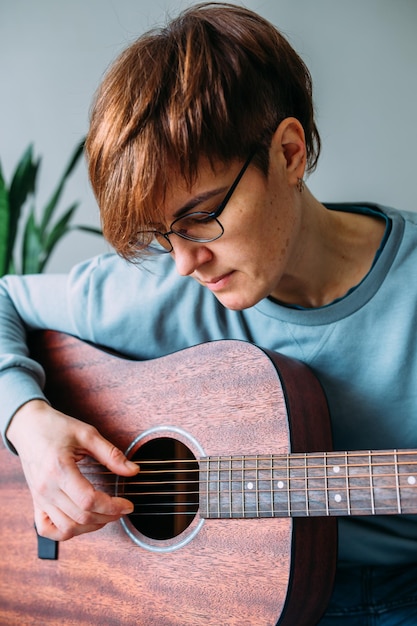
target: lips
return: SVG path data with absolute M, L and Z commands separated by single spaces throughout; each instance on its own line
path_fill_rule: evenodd
M 216 291 L 225 287 L 234 271 L 231 271 L 216 277 L 211 278 L 207 279 L 198 278 L 199 282 L 200 282 L 209 289 L 213 291 Z

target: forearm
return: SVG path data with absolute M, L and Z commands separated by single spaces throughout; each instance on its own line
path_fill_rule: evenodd
M 45 400 L 42 388 L 42 378 L 33 377 L 27 370 L 18 367 L 14 367 L 0 374 L 0 396 L 2 399 L 0 417 L 0 425 L 1 431 L 5 445 L 12 451 L 15 452 L 14 445 L 13 447 L 7 435 L 7 431 L 14 416 L 19 409 L 32 400 Z
M 27 402 L 34 399 L 43 399 L 44 373 L 40 365 L 31 359 L 27 345 L 27 334 L 28 330 L 39 327 L 49 327 L 52 321 L 48 308 L 52 306 L 38 288 L 38 282 L 35 277 L 6 277 L 0 281 L 0 395 L 1 399 L 0 414 L 0 426 L 6 446 L 10 447 L 9 441 L 5 436 L 5 432 L 16 411 Z M 51 294 L 56 292 L 51 285 Z M 62 281 L 51 280 L 52 284 Z M 56 306 L 55 311 L 61 307 Z

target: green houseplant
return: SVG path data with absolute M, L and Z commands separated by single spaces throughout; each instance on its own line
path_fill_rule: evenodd
M 0 164 L 0 276 L 12 273 L 26 274 L 42 272 L 58 242 L 71 230 L 78 229 L 98 234 L 101 230 L 86 226 L 72 226 L 71 221 L 80 203 L 74 202 L 56 219 L 56 213 L 65 185 L 83 153 L 84 142 L 82 141 L 75 149 L 49 200 L 41 211 L 37 211 L 35 204 L 38 175 L 40 168 L 41 158 L 35 158 L 33 144 L 27 148 L 12 175 L 10 184 L 6 185 Z

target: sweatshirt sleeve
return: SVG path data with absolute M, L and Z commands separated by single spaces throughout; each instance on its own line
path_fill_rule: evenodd
M 30 358 L 26 340 L 27 332 L 36 329 L 52 329 L 74 334 L 74 326 L 68 300 L 68 279 L 66 275 L 46 275 L 10 276 L 0 279 L 0 427 L 6 445 L 11 448 L 5 434 L 10 421 L 17 410 L 28 401 L 34 399 L 44 399 L 43 389 L 45 380 L 44 372 L 40 365 Z
M 0 428 L 6 445 L 11 448 L 5 434 L 13 415 L 25 403 L 34 399 L 45 399 L 43 392 L 45 377 L 42 367 L 30 357 L 27 342 L 27 333 L 32 330 L 42 330 L 49 329 L 74 335 L 87 341 L 97 342 L 97 331 L 104 344 L 107 337 L 115 335 L 114 329 L 119 325 L 123 328 L 125 314 L 130 319 L 137 319 L 129 313 L 129 303 L 135 290 L 138 271 L 111 252 L 77 264 L 68 274 L 57 275 L 47 274 L 3 277 L 0 281 Z M 126 331 L 125 345 L 129 344 L 132 331 Z M 116 346 L 122 350 L 124 344 Z M 129 279 L 134 281 L 130 288 Z

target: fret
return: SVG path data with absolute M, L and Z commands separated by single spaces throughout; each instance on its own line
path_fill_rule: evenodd
M 220 489 L 219 490 L 220 480 L 220 459 L 217 457 L 212 460 L 213 469 L 211 473 L 210 490 L 210 496 L 211 504 L 210 511 L 213 511 L 213 517 L 220 517 L 220 499 L 219 495 Z
M 229 496 L 229 518 L 233 517 L 233 484 L 232 477 L 233 479 L 232 466 L 232 457 L 230 456 L 228 460 L 228 474 Z
M 329 497 L 328 486 L 329 482 L 328 477 L 328 460 L 327 453 L 325 453 L 324 456 L 324 475 L 325 479 L 324 490 L 324 495 L 326 511 L 326 515 L 329 515 Z
M 348 486 L 347 464 L 345 455 L 339 451 L 326 454 L 327 491 L 327 515 L 343 515 L 347 514 L 349 498 L 347 486 Z
M 398 469 L 398 479 L 400 499 L 401 504 L 400 505 L 402 513 L 416 513 L 417 487 L 417 473 L 416 456 L 415 452 L 405 452 L 405 451 L 398 454 L 398 461 L 397 465 Z
M 375 503 L 374 494 L 373 473 L 373 469 L 371 452 L 368 456 L 369 479 L 370 485 L 371 510 L 371 514 L 375 514 Z
M 200 460 L 200 513 L 202 517 L 214 518 L 218 516 L 219 506 L 217 493 L 219 480 L 218 473 L 218 457 L 206 457 Z M 205 479 L 201 481 L 201 475 L 205 472 Z
M 303 462 L 305 466 L 305 495 L 306 501 L 303 514 L 300 510 L 299 514 L 310 515 L 328 515 L 327 498 L 327 480 L 326 459 L 325 455 L 312 453 L 303 455 Z
M 210 489 L 211 491 L 210 484 L 210 462 L 211 464 L 210 458 L 204 460 L 206 477 L 205 481 L 206 495 L 205 501 L 206 505 L 206 514 L 207 516 L 210 510 Z
M 201 474 L 200 485 L 200 513 L 202 517 L 218 518 L 312 516 L 337 516 L 412 513 L 417 513 L 417 451 L 394 451 L 368 451 L 264 455 L 209 457 L 200 460 Z
M 286 461 L 286 480 L 287 504 L 287 509 L 288 513 L 286 513 L 290 516 L 292 515 L 291 500 L 291 487 L 290 462 L 290 458 L 291 457 L 287 456 Z
M 394 454 L 395 476 L 396 493 L 397 499 L 397 512 L 400 514 L 402 511 L 401 503 L 400 490 L 399 480 L 398 465 L 398 453 L 396 450 Z
M 259 517 L 258 508 L 258 503 L 257 470 L 257 465 L 256 458 L 252 457 L 246 457 L 244 461 L 244 476 L 242 486 L 244 497 L 245 518 Z
M 217 469 L 216 474 L 217 478 L 215 488 L 216 497 L 217 509 L 217 517 L 221 517 L 220 514 L 221 509 L 220 484 L 220 457 L 218 457 L 217 460 Z
M 241 461 L 241 474 L 240 485 L 240 490 L 242 505 L 242 509 L 243 517 L 246 518 L 246 512 L 245 499 L 244 490 L 243 488 L 245 475 L 244 464 L 244 458 L 242 458 Z
M 310 515 L 320 515 L 324 516 L 335 515 L 343 515 L 347 513 L 349 502 L 349 497 L 347 487 L 346 464 L 346 460 L 343 453 L 331 453 L 315 454 L 313 453 L 307 456 L 308 480 L 308 489 L 309 507 Z
M 232 498 L 231 517 L 237 518 L 246 517 L 245 503 L 243 491 L 244 469 L 244 458 L 240 456 L 238 457 L 231 457 L 231 488 Z
M 273 457 L 270 455 L 263 456 L 257 455 L 257 477 L 258 499 L 258 517 L 273 517 L 274 515 L 273 480 L 272 466 L 273 462 Z
M 345 463 L 344 467 L 346 468 L 344 473 L 345 477 L 346 494 L 347 514 L 351 515 L 350 491 L 349 475 L 347 471 L 348 459 L 348 454 L 346 451 L 344 454 L 344 459 Z
M 289 472 L 289 457 L 286 455 L 274 455 L 271 457 L 272 465 L 272 484 L 271 486 L 273 501 L 271 508 L 274 512 L 274 515 L 278 517 L 290 516 Z
M 308 508 L 306 505 L 306 498 L 307 488 L 305 462 L 306 458 L 304 454 L 292 454 L 289 458 L 289 472 L 290 514 L 293 516 L 304 516 L 308 515 Z
M 231 516 L 231 509 L 232 505 L 231 498 L 231 491 L 232 493 L 230 478 L 230 457 L 219 457 L 218 466 L 218 472 L 219 476 L 218 485 L 218 517 L 223 518 L 227 518 Z
M 374 511 L 375 514 L 396 514 L 401 506 L 399 488 L 398 463 L 397 455 L 396 451 L 372 452 L 373 493 Z
M 205 459 L 206 471 L 206 481 L 205 479 L 206 495 L 205 501 L 206 503 L 206 511 L 207 515 L 210 510 L 210 470 L 209 472 L 210 466 L 210 459 L 206 460 Z
M 347 460 L 346 469 L 348 477 L 350 497 L 351 511 L 351 515 L 358 515 L 371 514 L 371 508 L 369 504 L 369 479 L 366 458 L 364 462 L 364 457 L 363 453 L 360 452 L 356 453 L 349 453 L 347 456 Z
M 351 502 L 351 515 L 392 514 L 398 513 L 400 504 L 399 499 L 399 480 L 397 467 L 398 465 L 395 451 L 370 452 L 367 459 L 364 453 L 348 453 Z
M 243 495 L 243 487 L 242 489 L 244 474 L 243 457 L 229 457 L 230 494 L 229 503 L 229 517 L 232 517 L 236 518 L 245 517 L 245 505 Z
M 275 517 L 274 494 L 274 482 L 273 478 L 274 478 L 273 460 L 273 456 L 271 454 L 269 457 L 270 471 L 270 475 L 269 480 L 270 484 L 270 488 L 271 516 Z
M 208 463 L 206 459 L 200 459 L 199 466 L 199 509 L 200 513 L 203 517 L 207 517 L 207 513 L 209 506 L 209 485 L 208 481 L 209 473 L 207 470 L 208 466 Z
M 307 454 L 304 454 L 304 477 L 305 499 L 305 504 L 306 514 L 308 517 L 309 513 L 309 490 L 308 475 L 308 471 L 307 466 L 308 458 Z

